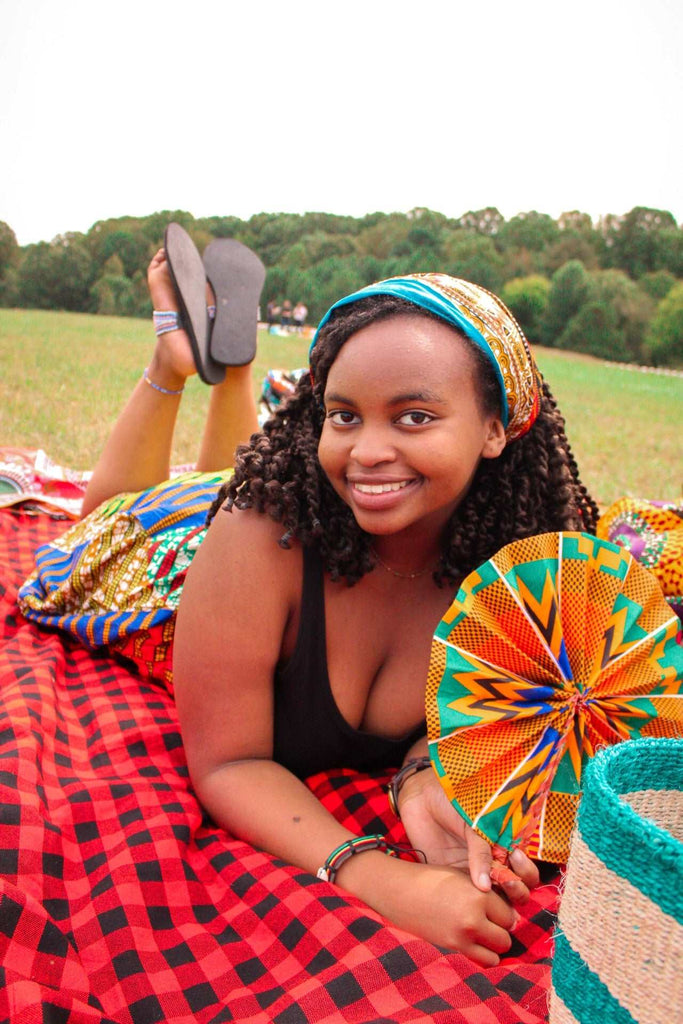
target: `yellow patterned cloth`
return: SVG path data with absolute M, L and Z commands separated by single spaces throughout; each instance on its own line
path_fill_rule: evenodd
M 683 620 L 683 505 L 650 501 L 633 498 L 621 498 L 608 508 L 598 523 L 596 532 L 599 537 L 625 547 L 636 559 L 656 576 L 667 601 Z
M 19 588 L 18 603 L 23 615 L 40 625 L 65 631 L 91 649 L 106 648 L 134 661 L 144 672 L 172 686 L 171 661 L 175 616 L 186 573 L 205 534 L 207 514 L 219 488 L 231 476 L 231 470 L 221 473 L 188 472 L 140 493 L 125 493 L 108 500 L 58 538 L 37 549 L 35 573 Z
M 502 411 L 507 440 L 511 441 L 525 434 L 531 427 L 539 412 L 542 381 L 528 342 L 512 314 L 502 301 L 482 287 L 441 273 L 424 273 L 380 281 L 343 298 L 333 305 L 320 322 L 311 346 L 312 355 L 320 332 L 338 309 L 374 295 L 392 295 L 403 299 L 437 316 L 467 336 L 484 354 L 494 369 L 499 383 Z
M 426 712 L 431 760 L 447 796 L 462 816 L 486 839 L 509 850 L 518 845 L 530 855 L 557 863 L 566 861 L 585 765 L 598 748 L 641 736 L 683 737 L 683 648 L 679 640 L 680 621 L 665 602 L 655 577 L 620 547 L 583 533 L 550 533 L 512 543 L 467 577 L 434 636 L 426 696 Z

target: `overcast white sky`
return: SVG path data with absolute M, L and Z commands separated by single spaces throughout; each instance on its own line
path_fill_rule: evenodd
M 683 5 L 679 0 L 470 0 L 390 0 L 240 0 L 115 0 L 0 0 L 0 218 L 13 228 L 21 245 L 68 231 L 86 231 L 97 219 L 183 208 L 196 216 L 233 214 L 245 218 L 262 211 L 323 211 L 361 215 L 376 210 L 404 212 L 421 205 L 455 217 L 471 209 L 497 205 L 506 218 L 531 208 L 553 215 L 575 208 L 592 214 L 625 213 L 636 205 L 664 208 L 683 221 L 682 63 Z

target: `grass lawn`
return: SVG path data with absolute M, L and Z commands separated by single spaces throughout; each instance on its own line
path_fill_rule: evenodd
M 604 505 L 623 495 L 679 502 L 683 495 L 683 376 L 664 375 L 607 363 L 582 355 L 538 348 L 537 353 L 538 364 L 550 385 L 566 420 L 566 429 L 585 484 L 599 503 Z
M 66 313 L 2 309 L 0 315 L 0 444 L 44 448 L 54 460 L 78 469 L 91 468 L 117 414 L 151 354 L 154 339 L 150 323 L 140 320 Z M 539 348 L 537 358 L 567 420 L 567 431 L 585 483 L 602 505 L 624 494 L 679 501 L 683 493 L 682 443 L 683 431 L 683 377 L 639 372 L 574 354 Z M 208 390 L 197 378 L 188 382 L 179 417 L 173 462 L 192 462 L 202 428 Z M 306 364 L 310 338 L 274 336 L 261 330 L 253 384 L 258 397 L 262 378 L 269 367 L 295 368 Z

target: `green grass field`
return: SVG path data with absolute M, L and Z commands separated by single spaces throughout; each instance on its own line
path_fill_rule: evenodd
M 154 340 L 151 325 L 141 320 L 77 314 L 2 309 L 0 315 L 0 444 L 44 448 L 54 460 L 78 469 L 91 468 L 117 414 L 151 354 Z M 550 383 L 567 421 L 567 430 L 585 483 L 601 505 L 625 494 L 678 501 L 683 493 L 682 439 L 683 435 L 683 377 L 640 372 L 573 354 L 539 348 L 537 355 L 540 367 Z M 197 379 L 189 380 L 181 409 L 173 455 L 174 463 L 193 461 L 202 427 L 208 389 Z M 309 339 L 297 337 L 282 338 L 261 331 L 253 385 L 258 396 L 262 378 L 269 367 L 295 368 L 306 364 Z

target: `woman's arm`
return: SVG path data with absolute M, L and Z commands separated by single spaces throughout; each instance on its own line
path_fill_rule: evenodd
M 302 576 L 301 551 L 280 549 L 275 541 L 283 529 L 262 516 L 246 512 L 218 513 L 188 574 L 178 612 L 174 657 L 174 677 L 177 705 L 191 777 L 199 799 L 216 822 L 231 833 L 314 874 L 334 849 L 353 835 L 334 819 L 301 781 L 273 760 L 273 674 L 281 653 L 283 637 L 298 611 Z M 398 926 L 446 947 L 461 950 L 484 965 L 494 964 L 511 943 L 509 932 L 517 918 L 513 909 L 495 892 L 479 892 L 464 873 L 451 867 L 409 863 L 372 851 L 350 859 L 340 869 L 338 883 Z
M 273 679 L 288 624 L 298 613 L 302 575 L 301 550 L 280 548 L 276 542 L 284 528 L 253 512 L 218 512 L 188 573 L 178 611 L 174 647 L 174 687 L 191 777 L 199 799 L 217 822 L 232 833 L 309 870 L 317 870 L 332 849 L 353 836 L 329 815 L 305 785 L 287 770 L 273 761 Z

